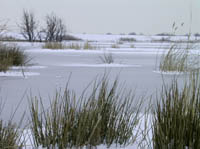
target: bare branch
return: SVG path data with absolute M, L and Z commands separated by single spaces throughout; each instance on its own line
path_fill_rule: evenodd
M 59 18 L 53 14 L 49 15 L 47 15 L 46 18 L 46 28 L 44 30 L 46 35 L 45 40 L 50 42 L 54 41 L 58 42 L 62 41 L 64 37 L 66 34 L 66 27 L 61 18 Z
M 36 39 L 35 32 L 36 34 L 37 25 L 34 14 L 32 13 L 34 12 L 30 12 L 25 10 L 23 12 L 22 21 L 21 19 L 21 24 L 19 25 L 21 34 L 25 37 L 24 38 L 31 42 L 35 40 Z

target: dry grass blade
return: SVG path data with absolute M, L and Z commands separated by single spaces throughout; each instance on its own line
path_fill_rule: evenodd
M 112 53 L 104 53 L 104 55 L 99 57 L 101 61 L 102 62 L 108 64 L 114 63 L 114 59 Z

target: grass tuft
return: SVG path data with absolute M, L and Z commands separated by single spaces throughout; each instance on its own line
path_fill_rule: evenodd
M 96 47 L 95 47 L 90 44 L 89 43 L 88 41 L 84 43 L 83 48 L 84 49 L 96 49 Z
M 200 110 L 200 88 L 199 73 L 193 72 L 190 76 L 188 83 L 185 83 L 181 90 L 177 80 L 173 80 L 173 84 L 168 87 L 163 85 L 163 89 L 161 93 L 161 102 L 158 102 L 154 113 L 153 128 L 153 145 L 155 149 L 165 148 L 168 149 L 198 148 L 200 148 L 200 114 L 199 116 Z
M 114 44 L 110 47 L 113 48 L 120 48 L 118 44 Z
M 65 49 L 65 46 L 60 42 L 45 42 L 45 43 L 42 48 L 45 49 Z
M 14 66 L 23 66 L 27 64 L 28 63 L 27 56 L 20 48 L 15 45 L 11 46 L 3 45 L 5 44 L 0 44 L 0 73 L 1 71 L 5 72 L 10 69 L 9 68 L 9 67 Z
M 103 77 L 100 82 L 96 81 L 93 87 L 92 92 L 90 92 L 89 96 L 85 96 L 84 91 L 81 97 L 78 100 L 75 93 L 70 91 L 66 89 L 65 93 L 62 97 L 58 92 L 53 100 L 49 109 L 45 110 L 42 103 L 42 99 L 38 100 L 38 98 L 31 101 L 30 110 L 32 122 L 32 132 L 35 144 L 37 147 L 41 145 L 44 147 L 56 146 L 59 148 L 63 148 L 82 147 L 86 146 L 90 148 L 102 144 L 106 144 L 108 148 L 112 144 L 123 146 L 127 145 L 133 141 L 136 136 L 133 132 L 138 123 L 138 115 L 141 104 L 134 105 L 134 98 L 133 93 L 125 94 L 124 90 L 120 90 L 118 87 L 118 83 L 117 78 L 110 86 L 107 77 Z
M 199 56 L 197 55 L 190 55 L 189 52 L 190 47 L 182 48 L 183 49 L 179 48 L 176 44 L 173 44 L 168 51 L 166 55 L 165 52 L 161 57 L 160 63 L 159 66 L 159 70 L 164 72 L 171 71 L 184 72 L 188 71 L 192 71 L 198 68 L 199 66 Z
M 135 48 L 135 45 L 132 44 L 131 43 L 130 48 Z
M 172 45 L 167 53 L 162 55 L 159 67 L 160 70 L 165 72 L 168 71 L 174 71 L 183 72 L 187 70 L 188 68 L 187 62 L 188 56 L 188 52 L 187 50 L 179 49 L 178 49 L 176 45 Z
M 83 49 L 87 50 L 88 49 L 96 49 L 99 47 L 93 46 L 87 41 L 88 42 L 83 43 L 85 44 L 75 43 L 70 43 L 67 45 L 62 44 L 64 43 L 58 42 L 47 42 L 43 45 L 43 49 L 74 49 L 78 50 Z

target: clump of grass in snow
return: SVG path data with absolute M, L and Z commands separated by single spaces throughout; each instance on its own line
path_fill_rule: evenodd
M 161 102 L 158 101 L 154 114 L 153 127 L 153 147 L 156 149 L 164 148 L 171 149 L 196 148 L 194 149 L 200 148 L 200 114 L 199 116 L 200 110 L 200 87 L 199 72 L 193 72 L 190 76 L 188 83 L 185 83 L 181 90 L 177 80 L 173 80 L 173 84 L 167 87 L 163 84 L 163 89 L 160 98 L 161 98 Z
M 96 49 L 98 47 L 93 46 L 90 44 L 89 43 L 88 41 L 84 43 L 83 48 L 84 49 Z
M 45 49 L 65 49 L 66 48 L 64 44 L 61 42 L 45 42 L 45 43 L 42 48 Z
M 102 62 L 108 64 L 114 63 L 114 59 L 112 53 L 104 53 L 104 55 L 99 57 Z
M 159 66 L 159 70 L 164 71 L 164 72 L 171 71 L 184 72 L 193 70 L 197 69 L 198 66 L 199 68 L 199 56 L 197 55 L 198 56 L 193 55 L 189 55 L 189 50 L 192 48 L 191 45 L 187 45 L 187 47 L 182 49 L 177 46 L 179 45 L 173 44 L 170 48 L 166 55 L 165 53 L 161 56 L 161 60 Z
M 132 44 L 131 43 L 130 48 L 135 48 L 135 45 Z
M 69 44 L 64 48 L 69 49 L 73 49 L 80 50 L 82 48 L 80 44 L 75 43 L 71 43 Z
M 178 44 L 173 44 L 168 51 L 167 54 L 164 54 L 162 55 L 159 67 L 160 70 L 165 72 L 168 71 L 174 71 L 183 72 L 197 69 L 193 67 L 199 67 L 199 57 L 193 56 L 192 58 L 189 54 L 189 50 L 192 49 L 193 44 L 190 45 L 190 34 L 189 34 L 187 43 L 186 48 L 182 48 L 182 49 L 178 47 Z M 178 27 L 174 22 L 172 26 L 173 34 L 175 34 L 175 33 L 178 28 Z M 180 25 L 183 26 L 183 23 Z
M 65 93 L 62 97 L 59 92 L 57 93 L 48 110 L 45 110 L 41 98 L 39 103 L 37 98 L 31 101 L 30 110 L 32 123 L 32 127 L 31 127 L 34 140 L 36 146 L 42 145 L 43 147 L 58 146 L 58 148 L 64 148 L 81 147 L 85 146 L 92 147 L 96 146 L 100 144 L 106 144 L 108 148 L 112 144 L 120 145 L 124 146 L 132 142 L 136 135 L 132 133 L 138 122 L 138 115 L 141 104 L 134 104 L 134 97 L 132 93 L 126 94 L 124 90 L 120 90 L 118 87 L 118 83 L 117 79 L 110 86 L 108 79 L 104 76 L 100 82 L 95 82 L 91 93 L 87 96 L 83 93 L 79 100 L 74 93 L 66 89 Z
M 28 63 L 27 56 L 20 48 L 15 45 L 8 45 L 10 46 L 3 44 L 0 43 L 0 73 L 1 71 L 5 72 L 10 69 L 9 68 L 9 67 L 14 66 L 23 66 L 27 64 Z
M 134 38 L 120 38 L 119 41 L 124 42 L 135 42 L 137 40 Z
M 188 68 L 188 62 L 187 64 L 188 56 L 188 50 L 184 49 L 179 49 L 178 50 L 177 45 L 172 45 L 167 53 L 162 55 L 159 67 L 160 70 L 165 72 L 168 71 L 174 71 L 183 72 L 187 70 Z
M 110 47 L 113 48 L 121 48 L 118 46 L 120 45 L 114 44 Z
M 58 42 L 48 42 L 44 44 L 43 48 L 46 49 L 74 49 L 78 50 L 83 49 L 97 49 L 97 48 L 96 46 L 92 46 L 88 41 L 83 44 L 77 43 L 70 43 L 66 45 L 62 44 L 64 43 Z

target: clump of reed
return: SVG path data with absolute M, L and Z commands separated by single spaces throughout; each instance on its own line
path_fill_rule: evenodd
M 83 49 L 87 49 L 85 50 L 90 49 L 97 49 L 99 47 L 93 46 L 87 41 L 86 41 L 83 46 Z
M 160 96 L 161 102 L 158 101 L 156 108 L 154 112 L 153 128 L 153 147 L 156 149 L 164 148 L 169 149 L 198 148 L 200 148 L 200 109 L 200 87 L 199 72 L 192 72 L 190 76 L 188 81 L 185 82 L 183 87 L 181 89 L 177 79 L 174 79 L 172 84 L 168 87 L 165 85 L 163 85 L 163 89 Z
M 111 85 L 107 78 L 105 76 L 99 80 L 101 81 L 95 81 L 92 91 L 86 97 L 84 92 L 78 100 L 74 92 L 73 92 L 68 89 L 67 88 L 63 96 L 58 92 L 50 105 L 50 108 L 46 110 L 42 103 L 42 97 L 40 100 L 37 98 L 31 100 L 30 110 L 31 116 L 31 128 L 35 144 L 37 146 L 49 147 L 56 146 L 59 148 L 64 148 L 81 147 L 85 146 L 90 147 L 94 147 L 101 144 L 106 144 L 108 148 L 112 144 L 123 146 L 127 145 L 130 143 L 132 143 L 136 136 L 133 131 L 138 124 L 139 118 L 138 114 L 141 107 L 141 103 L 136 104 L 132 91 L 126 94 L 125 91 L 119 88 L 117 78 Z
M 23 66 L 27 64 L 28 62 L 27 56 L 18 46 L 14 45 L 9 45 L 1 44 L 0 42 L 0 73 L 1 71 L 5 72 L 9 70 L 9 67 L 14 66 Z
M 82 48 L 80 44 L 76 43 L 71 43 L 65 46 L 66 49 L 73 49 L 80 50 Z
M 61 42 L 47 42 L 43 45 L 43 49 L 73 49 L 77 50 L 84 49 L 86 50 L 91 49 L 96 49 L 99 47 L 93 46 L 87 41 L 88 42 L 83 43 L 85 44 L 75 43 L 70 43 L 65 45 Z
M 45 44 L 41 47 L 44 49 L 64 49 L 67 47 L 61 42 L 45 42 Z
M 173 71 L 184 72 L 188 70 L 189 68 L 188 57 L 189 59 L 189 53 L 188 49 L 179 49 L 177 45 L 175 45 L 175 44 L 171 46 L 166 55 L 165 52 L 161 57 L 160 65 L 159 66 L 159 70 L 164 71 L 162 72 Z

